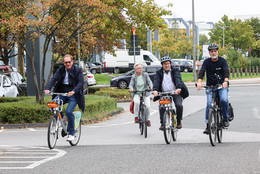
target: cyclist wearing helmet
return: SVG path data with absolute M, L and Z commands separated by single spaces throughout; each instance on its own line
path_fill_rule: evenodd
M 183 112 L 183 107 L 182 103 L 183 99 L 189 96 L 188 90 L 186 86 L 182 81 L 181 75 L 179 69 L 175 68 L 176 67 L 171 66 L 171 59 L 168 57 L 163 57 L 161 60 L 162 68 L 156 72 L 156 75 L 154 79 L 154 92 L 153 90 L 154 97 L 154 101 L 158 100 L 159 99 L 158 92 L 168 92 L 175 91 L 175 94 L 178 94 L 173 96 L 173 98 L 177 112 L 177 128 L 180 129 L 182 128 L 182 123 L 181 123 Z M 163 116 L 164 110 L 162 107 L 160 110 L 160 121 L 161 125 L 160 130 L 163 130 L 163 124 L 162 126 L 163 120 Z
M 210 56 L 210 58 L 206 59 L 203 63 L 202 67 L 200 71 L 198 79 L 197 88 L 199 91 L 202 87 L 202 80 L 204 76 L 205 72 L 207 72 L 207 78 L 206 85 L 209 86 L 213 85 L 214 86 L 218 84 L 222 84 L 223 88 L 219 90 L 220 102 L 222 106 L 223 117 L 224 123 L 224 127 L 228 127 L 229 125 L 228 119 L 229 117 L 228 112 L 229 108 L 228 95 L 229 88 L 228 90 L 229 84 L 229 70 L 227 61 L 223 58 L 219 56 L 218 55 L 218 49 L 219 49 L 218 45 L 214 44 L 210 44 L 208 48 Z M 210 92 L 211 88 L 206 90 L 207 100 L 207 105 L 206 109 L 205 118 L 207 126 L 204 132 L 202 133 L 206 134 L 209 134 L 208 124 L 208 119 L 209 109 L 212 101 L 212 93 Z

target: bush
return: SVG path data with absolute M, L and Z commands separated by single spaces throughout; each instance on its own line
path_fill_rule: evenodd
M 118 100 L 130 100 L 132 99 L 132 95 L 129 91 L 128 89 L 124 89 L 110 88 L 101 88 L 100 90 L 95 93 L 95 95 L 109 96 L 113 98 L 116 98 Z
M 47 122 L 54 113 L 47 111 L 46 102 L 51 101 L 51 97 L 46 97 L 43 105 L 40 104 L 35 101 L 35 97 L 25 97 L 9 98 L 5 97 L 0 99 L 0 123 L 6 124 L 21 123 L 40 123 Z M 116 99 L 111 98 L 103 96 L 96 96 L 85 96 L 85 103 L 86 101 L 85 110 L 82 119 L 89 120 L 97 120 L 101 118 L 106 117 L 105 114 L 114 110 L 117 108 L 117 104 Z M 67 105 L 64 105 L 63 111 L 65 112 Z M 79 110 L 77 106 L 74 111 Z

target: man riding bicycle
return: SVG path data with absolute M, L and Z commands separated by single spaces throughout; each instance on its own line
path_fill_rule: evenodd
M 68 96 L 61 96 L 59 97 L 63 100 L 63 104 L 68 103 L 68 106 L 66 110 L 66 114 L 68 118 L 68 130 L 69 134 L 67 140 L 68 141 L 73 141 L 75 137 L 75 129 L 74 116 L 73 111 L 77 104 L 78 104 L 79 108 L 84 112 L 85 105 L 85 101 L 83 93 L 84 78 L 83 77 L 82 69 L 77 66 L 76 67 L 73 63 L 73 58 L 72 56 L 68 54 L 64 56 L 63 61 L 64 65 L 60 66 L 60 67 L 54 75 L 48 84 L 45 89 L 45 94 L 49 94 L 51 89 L 55 84 L 54 92 L 67 93 L 68 93 Z
M 198 79 L 197 88 L 199 91 L 202 87 L 202 80 L 204 76 L 205 72 L 207 72 L 207 78 L 206 85 L 209 86 L 214 86 L 218 84 L 222 84 L 223 89 L 222 87 L 219 91 L 220 101 L 222 108 L 224 127 L 228 127 L 229 125 L 228 119 L 229 117 L 228 113 L 229 107 L 228 94 L 229 88 L 228 90 L 229 84 L 229 70 L 227 61 L 223 58 L 219 56 L 218 55 L 218 49 L 219 49 L 218 45 L 214 44 L 210 44 L 208 47 L 210 58 L 206 59 L 203 63 L 202 67 L 200 71 Z M 212 101 L 212 94 L 211 89 L 207 89 L 206 91 L 207 99 L 207 104 L 205 116 L 205 119 L 207 126 L 203 133 L 205 134 L 209 134 L 208 123 L 209 108 L 210 108 Z
M 154 79 L 154 89 L 153 93 L 155 98 L 154 97 L 154 101 L 158 100 L 159 99 L 158 94 L 158 92 L 170 92 L 175 91 L 176 96 L 175 94 L 173 97 L 173 101 L 174 101 L 177 113 L 177 128 L 180 129 L 182 128 L 182 123 L 181 123 L 183 112 L 183 107 L 182 103 L 185 98 L 189 96 L 189 93 L 187 88 L 185 84 L 183 83 L 179 69 L 175 68 L 176 67 L 171 66 L 171 58 L 167 57 L 163 57 L 161 60 L 162 68 L 156 72 L 156 75 Z M 160 108 L 160 121 L 161 125 L 159 129 L 163 131 L 163 115 L 165 111 L 165 109 L 164 108 Z

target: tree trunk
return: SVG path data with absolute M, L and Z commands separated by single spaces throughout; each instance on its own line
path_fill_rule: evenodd
M 22 44 L 18 43 L 18 72 L 24 77 L 25 77 L 24 64 L 24 44 Z

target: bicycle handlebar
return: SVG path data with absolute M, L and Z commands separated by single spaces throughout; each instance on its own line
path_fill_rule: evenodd
M 176 95 L 175 92 L 176 91 L 171 91 L 169 92 L 158 92 L 158 96 L 167 95 Z
M 213 86 L 215 85 L 207 86 L 202 86 L 202 89 L 220 89 L 224 87 L 220 84 L 216 84 L 218 85 Z M 196 88 L 197 87 L 197 83 L 195 83 Z
M 49 96 L 55 95 L 68 96 L 68 93 L 62 93 L 50 92 L 49 94 L 45 94 Z

